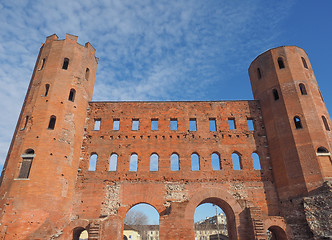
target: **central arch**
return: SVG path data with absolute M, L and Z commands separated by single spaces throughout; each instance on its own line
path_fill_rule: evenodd
M 240 214 L 243 210 L 239 204 L 234 197 L 227 192 L 221 189 L 212 188 L 208 189 L 204 189 L 195 193 L 191 198 L 185 210 L 185 219 L 191 219 L 194 224 L 194 215 L 196 207 L 202 204 L 207 203 L 211 203 L 216 205 L 220 207 L 224 211 L 227 218 L 227 229 L 229 236 L 229 240 L 238 239 L 237 228 L 240 222 L 239 217 Z

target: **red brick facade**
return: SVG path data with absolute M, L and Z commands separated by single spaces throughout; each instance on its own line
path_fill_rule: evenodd
M 88 43 L 84 46 L 79 45 L 75 36 L 68 34 L 65 40 L 58 40 L 56 35 L 49 36 L 41 49 L 1 177 L 1 216 L 0 239 L 77 239 L 80 232 L 86 228 L 89 232 L 89 239 L 112 239 L 121 240 L 125 215 L 132 206 L 141 203 L 151 204 L 160 214 L 159 239 L 194 239 L 194 213 L 197 206 L 203 203 L 215 203 L 226 212 L 230 239 L 267 239 L 266 230 L 270 229 L 277 239 L 318 239 L 332 233 L 328 227 L 324 227 L 324 217 L 311 218 L 310 210 L 318 197 L 331 196 L 331 184 L 332 170 L 330 153 L 332 145 L 331 122 L 306 53 L 298 47 L 281 47 L 267 51 L 255 59 L 249 69 L 255 100 L 247 101 L 180 102 L 91 102 L 98 60 L 94 55 L 95 49 Z M 220 161 L 220 170 L 213 170 L 211 160 L 212 153 L 218 154 Z M 241 170 L 233 170 L 232 153 L 239 155 Z M 262 169 L 254 170 L 252 153 L 258 153 Z M 192 170 L 191 154 L 198 154 L 200 169 Z M 178 154 L 179 169 L 171 170 L 171 154 Z M 111 154 L 117 154 L 116 169 L 109 169 Z M 152 153 L 158 156 L 157 168 L 150 170 Z M 138 155 L 137 170 L 130 167 L 132 154 Z M 90 156 L 97 154 L 96 168 L 90 164 Z M 151 120 L 158 121 L 158 130 L 151 130 Z M 190 129 L 190 120 L 196 120 L 196 130 Z M 138 130 L 132 130 L 133 120 L 138 121 Z M 177 129 L 170 129 L 171 120 L 177 122 Z M 332 208 L 331 202 L 325 201 L 322 208 Z M 230 129 L 228 121 L 234 120 L 236 129 Z M 253 120 L 254 130 L 248 128 L 248 120 Z M 95 130 L 95 121 L 100 121 L 100 129 Z M 214 122 L 217 129 L 210 129 L 209 122 Z M 120 127 L 113 129 L 114 121 L 118 121 Z M 315 213 L 320 213 L 324 209 L 316 208 Z

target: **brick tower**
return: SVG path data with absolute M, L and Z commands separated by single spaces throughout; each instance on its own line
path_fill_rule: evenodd
M 1 198 L 0 206 L 4 206 L 1 210 L 1 239 L 5 234 L 7 239 L 45 239 L 41 236 L 53 234 L 70 222 L 75 183 L 80 156 L 87 107 L 92 98 L 93 89 L 98 59 L 95 56 L 95 49 L 88 43 L 83 46 L 77 43 L 77 37 L 67 33 L 66 39 L 60 41 L 56 35 L 49 36 L 41 47 L 24 103 L 8 154 L 2 175 Z
M 332 170 L 330 153 L 332 145 L 331 121 L 323 100 L 307 55 L 303 49 L 293 46 L 285 46 L 269 50 L 256 58 L 250 66 L 249 71 L 254 98 L 260 100 L 262 115 L 267 135 L 274 179 L 280 202 L 286 218 L 291 222 L 292 214 L 296 215 L 296 208 L 303 208 L 303 198 L 314 194 L 326 181 L 331 180 Z M 300 220 L 296 219 L 297 226 L 292 226 L 295 236 L 297 230 L 305 232 Z M 302 236 L 298 239 L 308 239 Z M 302 218 L 304 226 L 306 221 Z M 303 210 L 300 214 L 304 215 Z

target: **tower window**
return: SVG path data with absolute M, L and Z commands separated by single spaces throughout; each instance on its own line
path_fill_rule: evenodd
M 329 154 L 329 152 L 326 148 L 322 147 L 319 147 L 317 150 L 317 154 Z
M 326 130 L 329 131 L 330 131 L 330 127 L 329 126 L 326 118 L 324 117 L 326 116 L 322 116 L 322 120 Z
M 70 92 L 68 99 L 70 101 L 74 102 L 75 97 L 76 93 L 76 90 L 75 89 L 71 89 Z
M 118 155 L 115 153 L 113 153 L 110 158 L 109 172 L 110 171 L 116 171 L 117 167 L 117 163 Z
M 139 130 L 139 119 L 132 119 L 132 130 L 136 131 Z
M 249 132 L 250 131 L 254 131 L 255 130 L 254 127 L 253 119 L 249 118 L 247 118 L 247 123 Z
M 158 130 L 158 119 L 151 119 L 151 130 Z
M 24 130 L 26 128 L 28 120 L 29 120 L 29 116 L 26 116 L 25 119 L 24 124 L 22 128 L 19 130 Z
M 171 164 L 170 162 L 171 167 L 171 171 L 179 171 L 179 155 L 177 153 L 173 153 L 171 156 Z
M 257 68 L 257 73 L 258 79 L 261 79 L 262 76 L 260 68 Z
M 155 153 L 153 153 L 150 157 L 150 171 L 158 171 L 158 166 L 159 156 Z
M 278 61 L 279 69 L 284 69 L 285 67 L 283 59 L 280 57 L 279 57 L 277 61 Z
M 30 149 L 27 149 L 24 154 L 21 155 L 22 159 L 22 161 L 18 178 L 22 179 L 26 179 L 29 178 L 29 175 L 33 159 L 35 157 L 34 150 Z
M 191 156 L 191 163 L 192 171 L 199 171 L 200 169 L 199 155 L 197 153 L 193 153 Z
M 46 84 L 45 87 L 45 91 L 44 96 L 46 97 L 48 94 L 50 85 L 48 84 Z
M 171 119 L 170 122 L 170 129 L 174 131 L 178 130 L 178 123 L 177 119 Z
M 228 119 L 229 129 L 232 130 L 236 129 L 236 125 L 235 120 L 234 118 L 230 118 Z
M 53 130 L 55 126 L 56 120 L 56 116 L 52 115 L 50 118 L 49 125 L 48 124 L 48 129 Z
M 190 131 L 197 131 L 197 123 L 195 118 L 193 118 L 189 120 L 190 127 Z
M 89 81 L 87 80 L 89 80 L 89 76 L 90 72 L 89 68 L 86 68 L 85 76 L 85 80 Z
M 302 129 L 303 128 L 302 125 L 300 117 L 296 116 L 294 118 L 294 122 L 296 129 Z
M 69 65 L 69 59 L 68 58 L 64 58 L 64 60 L 63 64 L 62 69 L 67 70 Z
M 94 129 L 95 131 L 99 131 L 100 130 L 101 120 L 102 119 L 95 119 L 94 122 Z
M 273 92 L 274 99 L 275 101 L 279 99 L 279 95 L 277 90 L 275 89 L 274 88 L 272 92 Z
M 96 153 L 92 153 L 90 157 L 89 167 L 88 171 L 95 171 L 96 169 L 97 160 L 98 156 Z
M 232 155 L 233 170 L 242 170 L 243 168 L 242 164 L 241 155 L 239 153 L 235 152 Z
M 44 66 L 45 62 L 45 58 L 43 58 L 40 64 L 39 70 L 42 70 Z
M 259 155 L 255 152 L 253 153 L 252 154 L 252 158 L 255 171 L 256 170 L 261 170 L 261 167 Z
M 214 118 L 210 118 L 209 121 L 209 125 L 210 131 L 217 131 L 216 126 L 216 119 Z
M 120 119 L 113 119 L 113 130 L 119 130 Z
M 138 167 L 138 155 L 134 153 L 133 153 L 130 158 L 130 164 L 129 171 L 137 171 Z
M 304 68 L 308 69 L 308 67 L 306 61 L 303 57 L 301 57 Z
M 302 83 L 300 83 L 299 86 L 300 90 L 302 95 L 307 95 L 307 93 L 305 85 Z

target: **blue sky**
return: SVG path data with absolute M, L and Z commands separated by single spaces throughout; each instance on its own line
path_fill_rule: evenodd
M 286 0 L 275 1 L 257 0 L 253 1 L 237 0 L 230 1 L 220 0 L 198 1 L 194 0 L 160 1 L 145 0 L 135 1 L 124 0 L 104 1 L 82 1 L 1 0 L 0 5 L 0 123 L 0 166 L 4 162 L 41 43 L 45 41 L 46 36 L 56 33 L 60 38 L 64 38 L 66 33 L 77 35 L 81 44 L 89 41 L 96 49 L 96 56 L 100 57 L 93 100 L 222 100 L 253 99 L 247 70 L 252 60 L 258 55 L 268 49 L 283 45 L 296 45 L 305 49 L 308 54 L 328 109 L 332 109 L 331 81 L 332 51 L 331 43 L 332 33 L 332 1 Z

